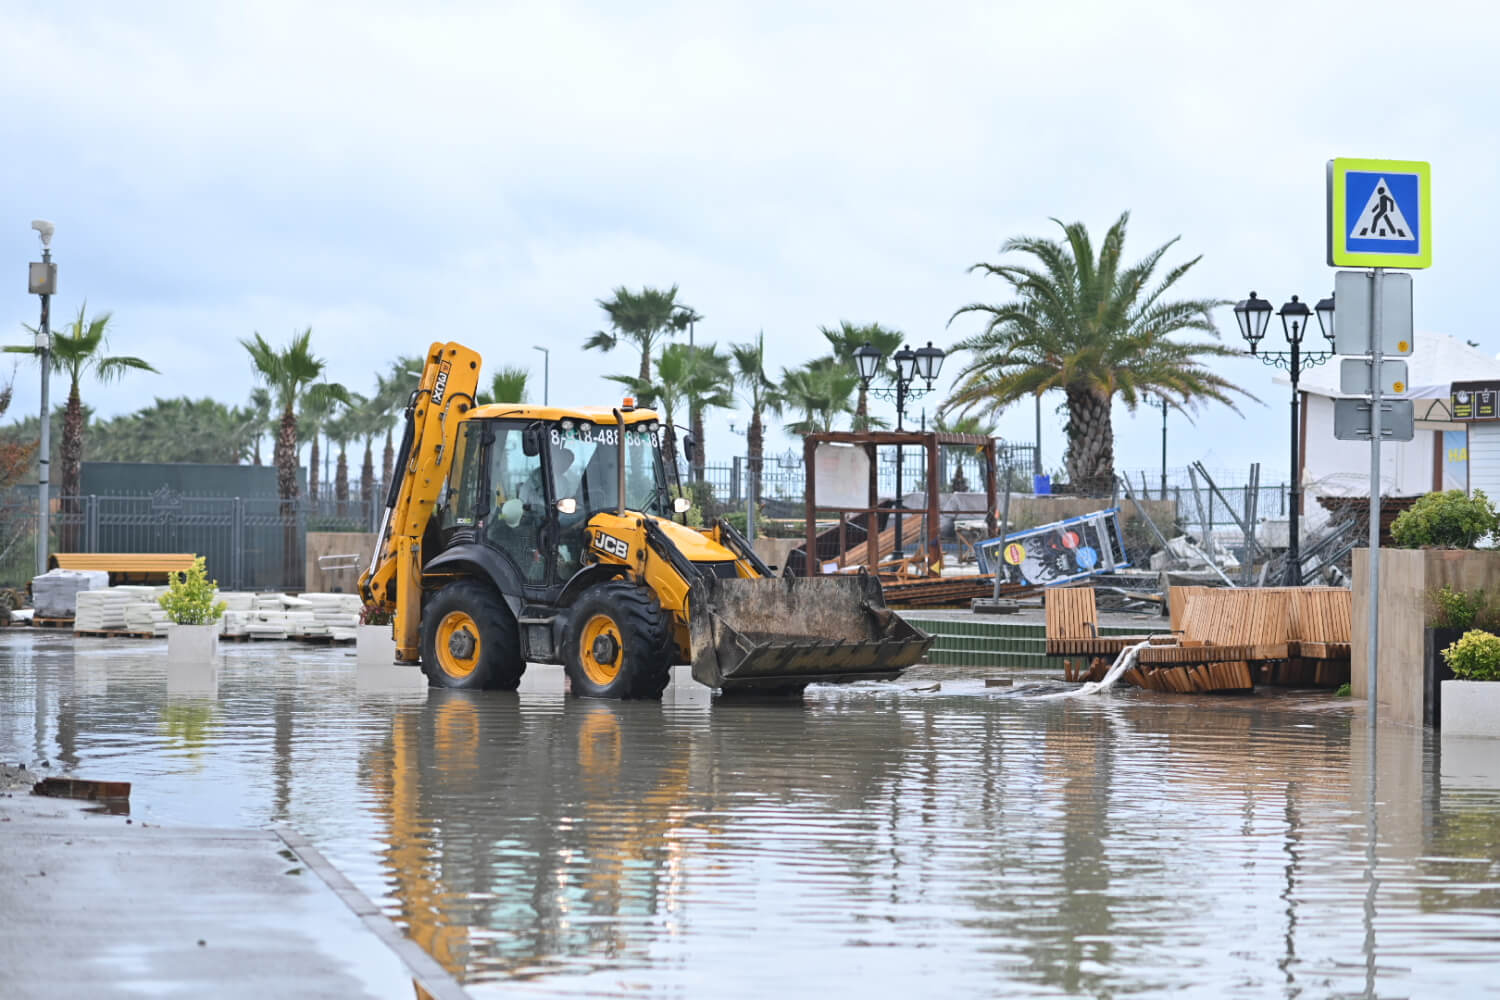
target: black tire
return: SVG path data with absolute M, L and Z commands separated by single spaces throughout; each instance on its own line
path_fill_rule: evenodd
M 475 690 L 483 689 L 515 691 L 526 668 L 520 650 L 518 627 L 509 609 L 490 586 L 471 580 L 463 580 L 445 586 L 427 603 L 423 611 L 421 637 L 422 668 L 433 687 Z
M 562 657 L 573 695 L 614 699 L 659 699 L 670 679 L 672 648 L 669 642 L 670 618 L 650 591 L 627 581 L 613 580 L 596 585 L 584 593 L 572 608 Z

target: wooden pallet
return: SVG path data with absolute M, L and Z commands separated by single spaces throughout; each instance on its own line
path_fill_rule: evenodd
M 75 621 L 72 617 L 56 618 L 33 616 L 31 623 L 33 627 L 52 629 L 72 629 Z
M 113 630 L 115 629 L 104 630 L 74 629 L 74 634 L 81 637 L 104 638 L 119 638 L 146 639 L 159 638 L 152 631 Z

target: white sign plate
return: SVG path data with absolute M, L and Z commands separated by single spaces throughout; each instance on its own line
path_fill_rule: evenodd
M 1370 343 L 1371 319 L 1370 313 L 1372 278 L 1369 273 L 1361 271 L 1338 271 L 1335 280 L 1334 352 L 1343 355 L 1371 355 Z M 1383 275 L 1382 354 L 1388 356 L 1406 356 L 1412 353 L 1413 326 L 1412 281 L 1409 274 L 1389 273 Z
M 1370 395 L 1372 391 L 1371 369 L 1374 361 L 1364 358 L 1345 358 L 1340 363 L 1340 392 L 1352 395 Z M 1399 360 L 1382 360 L 1381 367 L 1382 395 L 1403 395 L 1409 390 L 1407 362 Z
M 1335 411 L 1335 437 L 1339 440 L 1371 440 L 1371 399 L 1335 399 L 1334 403 Z M 1381 441 L 1403 442 L 1412 440 L 1414 434 L 1413 403 L 1409 400 L 1381 401 Z

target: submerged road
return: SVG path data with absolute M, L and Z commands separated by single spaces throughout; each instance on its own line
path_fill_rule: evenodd
M 518 695 L 430 692 L 410 670 L 360 670 L 345 649 L 277 644 L 227 645 L 215 672 L 169 672 L 162 642 L 89 640 L 29 631 L 0 633 L 0 759 L 87 777 L 133 781 L 132 819 L 156 825 L 263 829 L 289 823 L 473 994 L 643 996 L 1156 996 L 1173 990 L 1211 996 L 1475 996 L 1500 991 L 1493 972 L 1500 929 L 1500 756 L 1495 747 L 1384 725 L 1371 742 L 1355 706 L 1325 694 L 1183 697 L 1122 690 L 1090 699 L 1042 700 L 1062 687 L 1050 675 L 1014 673 L 1015 687 L 985 687 L 986 672 L 921 667 L 896 684 L 813 689 L 796 704 L 715 702 L 685 679 L 660 703 L 587 702 L 565 696 L 557 668 L 533 668 Z

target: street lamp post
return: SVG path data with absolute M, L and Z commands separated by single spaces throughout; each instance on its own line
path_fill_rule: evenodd
M 550 352 L 549 348 L 541 346 L 534 346 L 534 349 L 544 353 L 544 405 L 550 405 Z
M 1169 400 L 1165 395 L 1153 394 L 1146 400 L 1149 406 L 1159 402 L 1162 413 L 1162 435 L 1160 481 L 1159 487 L 1161 499 L 1166 499 L 1167 483 L 1167 445 L 1168 427 L 1167 423 L 1169 404 Z
M 49 408 L 50 356 L 50 299 L 56 290 L 56 268 L 51 259 L 50 244 L 55 225 L 45 220 L 34 220 L 30 226 L 38 233 L 43 246 L 42 261 L 29 264 L 29 292 L 40 297 L 40 322 L 35 335 L 34 346 L 40 365 L 40 413 L 39 432 L 37 569 L 38 575 L 46 574 L 49 543 L 49 511 L 50 431 Z
M 896 407 L 898 433 L 903 431 L 905 405 L 909 399 L 918 399 L 932 391 L 934 380 L 938 377 L 946 352 L 936 347 L 929 341 L 926 346 L 913 351 L 906 345 L 892 354 L 892 359 L 896 365 L 896 379 L 893 387 L 871 387 L 871 381 L 883 366 L 883 356 L 879 350 L 867 342 L 853 352 L 860 380 L 867 393 L 883 399 L 893 399 Z M 899 512 L 903 503 L 903 447 L 898 443 L 896 475 L 897 508 L 895 527 L 895 546 L 898 557 L 902 551 L 902 518 Z M 912 388 L 913 382 L 920 377 L 925 383 L 925 388 Z
M 1312 311 L 1295 295 L 1278 312 L 1290 350 L 1285 352 L 1258 351 L 1258 346 L 1265 333 L 1272 310 L 1268 301 L 1261 299 L 1252 291 L 1249 298 L 1238 303 L 1233 309 L 1241 334 L 1249 345 L 1250 353 L 1267 365 L 1283 369 L 1289 373 L 1292 388 L 1290 440 L 1291 468 L 1291 486 L 1288 548 L 1284 584 L 1290 586 L 1301 586 L 1300 541 L 1300 512 L 1302 497 L 1299 454 L 1299 381 L 1302 370 L 1324 364 L 1332 355 L 1332 351 L 1303 352 L 1302 343 Z M 1331 297 L 1318 302 L 1315 311 L 1322 335 L 1331 345 L 1334 303 Z

